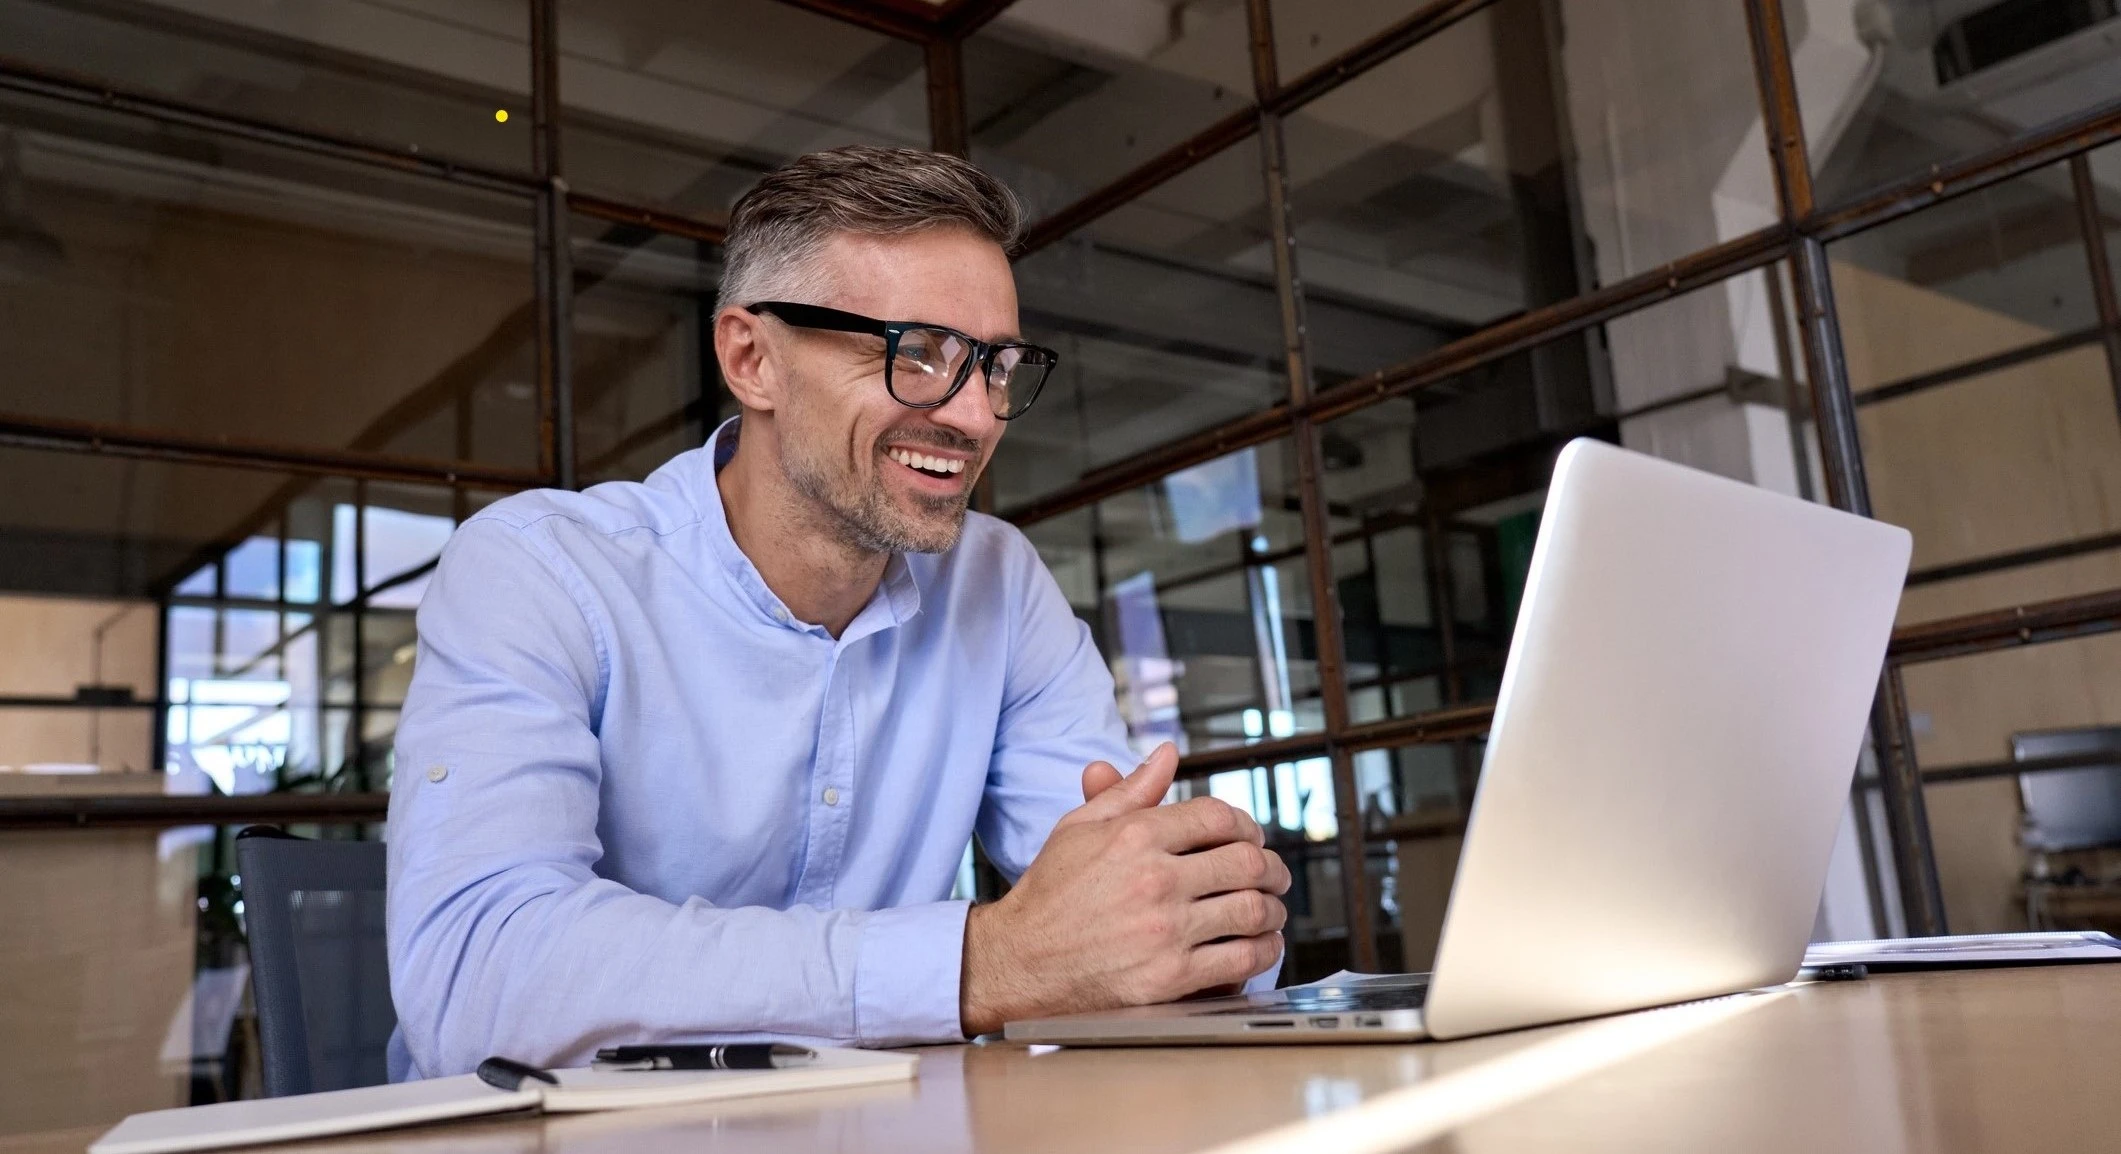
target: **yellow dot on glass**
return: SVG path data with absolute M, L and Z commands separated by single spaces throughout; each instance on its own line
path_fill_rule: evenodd
M 497 123 L 506 123 L 509 118 L 509 112 L 505 109 L 497 109 L 493 115 Z

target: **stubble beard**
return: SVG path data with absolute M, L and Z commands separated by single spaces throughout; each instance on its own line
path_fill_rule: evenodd
M 947 497 L 916 495 L 912 499 L 922 513 L 911 516 L 896 502 L 879 472 L 872 472 L 866 485 L 858 476 L 858 466 L 841 470 L 821 451 L 830 439 L 806 435 L 795 428 L 781 443 L 784 472 L 794 490 L 826 514 L 829 530 L 848 548 L 869 553 L 943 553 L 954 547 L 960 537 L 967 512 L 969 491 Z M 872 445 L 871 452 L 881 460 L 881 448 Z

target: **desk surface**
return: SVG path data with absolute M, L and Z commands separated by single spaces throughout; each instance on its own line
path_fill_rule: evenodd
M 552 1154 L 675 1151 L 1201 1151 L 1250 1138 L 1247 1149 L 1401 1149 L 1433 1152 L 1554 1151 L 2034 1151 L 2101 1148 L 2120 1132 L 2121 966 L 2084 966 L 1878 977 L 1865 982 L 1809 985 L 1743 1000 L 1445 1044 L 1032 1052 L 1008 1045 L 927 1049 L 918 1084 L 770 1098 L 714 1107 L 470 1123 L 277 1148 L 313 1152 Z M 96 1130 L 0 1139 L 0 1152 L 81 1150 Z M 1654 1037 L 1622 1034 L 1644 1020 L 1660 1024 Z

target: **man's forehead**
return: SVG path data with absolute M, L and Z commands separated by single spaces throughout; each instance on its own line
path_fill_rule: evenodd
M 836 307 L 886 320 L 919 320 L 945 325 L 988 340 L 1018 337 L 1017 301 L 1012 267 L 1000 246 L 966 228 L 941 227 L 893 237 L 840 232 L 829 240 L 819 255 Z

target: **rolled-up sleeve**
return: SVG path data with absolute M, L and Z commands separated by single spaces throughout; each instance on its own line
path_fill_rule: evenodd
M 600 1045 L 651 1039 L 813 1038 L 842 1044 L 883 1045 L 961 1039 L 957 995 L 966 904 L 942 901 L 877 911 L 717 907 L 696 897 L 677 905 L 596 875 L 601 758 L 594 726 L 607 676 L 606 651 L 588 600 L 526 527 L 490 517 L 468 521 L 448 546 L 418 613 L 419 657 L 399 729 L 389 823 L 388 941 L 392 986 L 407 1077 L 467 1072 L 496 1053 L 546 1067 L 585 1063 Z

